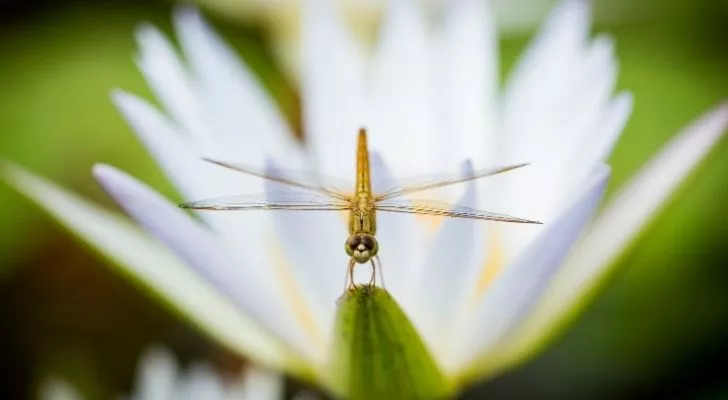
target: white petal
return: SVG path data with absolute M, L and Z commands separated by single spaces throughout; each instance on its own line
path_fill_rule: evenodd
M 576 141 L 578 145 L 565 164 L 564 171 L 571 171 L 575 172 L 589 170 L 599 163 L 605 161 L 609 157 L 621 134 L 631 114 L 633 105 L 633 99 L 630 93 L 622 93 L 609 103 L 600 120 L 598 125 L 588 129 L 592 133 L 586 136 L 580 141 Z
M 377 217 L 377 239 L 380 244 L 379 257 L 382 263 L 381 267 L 385 282 L 386 288 L 395 298 L 404 311 L 411 317 L 419 300 L 416 295 L 419 289 L 416 283 L 423 272 L 423 264 L 424 254 L 422 250 L 427 237 L 424 233 L 423 224 L 419 223 L 413 214 L 378 212 Z M 372 152 L 370 157 L 373 191 L 379 191 L 382 182 L 391 182 L 392 178 L 387 165 L 378 152 Z
M 502 163 L 525 162 L 539 162 L 563 142 L 558 141 L 561 125 L 574 117 L 568 105 L 572 99 L 571 95 L 574 77 L 581 76 L 582 58 L 585 51 L 589 22 L 589 6 L 588 1 L 566 0 L 553 11 L 509 78 L 504 97 L 502 122 L 503 137 L 505 141 L 500 155 Z
M 196 198 L 210 196 L 229 184 L 219 174 L 215 176 L 218 169 L 206 163 L 199 158 L 209 150 L 202 148 L 195 150 L 196 143 L 193 139 L 184 137 L 179 131 L 177 126 L 146 101 L 134 95 L 119 91 L 115 91 L 112 97 L 115 104 L 132 127 L 141 141 L 166 173 L 168 177 L 182 193 L 185 198 Z
M 442 137 L 438 145 L 440 149 L 449 149 L 440 153 L 452 158 L 441 160 L 444 165 L 454 166 L 463 159 L 472 159 L 476 169 L 494 165 L 493 152 L 496 144 L 495 139 L 496 97 L 498 89 L 498 71 L 497 34 L 493 15 L 489 1 L 475 0 L 449 1 L 444 24 L 437 37 L 440 45 L 438 61 L 441 75 L 438 80 L 441 94 L 438 98 L 438 105 L 444 120 L 440 130 Z
M 477 277 L 478 267 L 482 265 L 485 228 L 482 221 L 457 218 L 447 218 L 439 229 L 435 238 L 430 243 L 421 276 L 411 278 L 417 280 L 418 301 L 413 320 L 419 331 L 430 347 L 434 354 L 445 367 L 452 366 L 453 360 L 447 356 L 453 341 L 460 338 L 452 338 L 453 324 L 457 315 L 453 310 L 458 310 L 470 293 L 465 290 Z M 465 191 L 457 202 L 457 206 L 474 207 L 477 203 L 476 185 L 471 181 L 466 186 Z M 463 175 L 470 175 L 473 171 L 471 162 L 467 162 L 463 167 Z
M 614 262 L 629 246 L 635 239 L 640 231 L 652 220 L 679 185 L 703 159 L 728 128 L 728 104 L 723 104 L 686 128 L 630 180 L 604 209 L 568 260 L 541 303 L 520 333 L 513 349 L 528 351 L 536 342 L 564 324 L 564 318 L 576 315 L 572 311 L 582 303 L 581 299 L 591 291 Z
M 609 154 L 604 152 L 605 147 L 610 152 L 631 112 L 631 96 L 625 92 L 613 99 L 616 77 L 616 64 L 613 39 L 603 35 L 593 40 L 588 46 L 581 51 L 571 68 L 572 72 L 565 80 L 559 90 L 554 92 L 546 99 L 551 112 L 541 134 L 544 155 L 558 161 L 558 178 L 555 184 L 562 188 L 573 188 L 574 184 L 581 183 L 597 164 L 604 162 Z M 616 108 L 624 112 L 624 119 L 617 124 L 613 123 Z M 577 168 L 568 161 L 573 158 L 584 160 Z
M 52 379 L 43 383 L 39 397 L 42 400 L 83 400 L 83 398 L 76 388 L 67 382 L 57 379 Z
M 207 146 L 214 146 L 210 136 L 198 97 L 195 92 L 196 87 L 192 82 L 182 62 L 173 46 L 161 32 L 153 26 L 145 24 L 138 28 L 136 32 L 137 42 L 140 48 L 137 60 L 137 64 L 155 95 L 170 115 L 186 133 Z
M 285 369 L 289 366 L 293 356 L 248 318 L 240 313 L 232 303 L 192 272 L 164 246 L 150 238 L 128 220 L 118 215 L 103 210 L 95 205 L 57 187 L 11 164 L 4 164 L 2 170 L 5 179 L 14 187 L 35 202 L 78 237 L 88 243 L 118 266 L 124 274 L 158 297 L 168 306 L 189 320 L 194 325 L 221 343 L 263 365 L 278 369 Z
M 519 137 L 508 137 L 510 157 L 530 156 L 541 144 L 543 140 L 539 140 L 544 128 L 551 128 L 539 125 L 559 103 L 554 103 L 556 93 L 564 93 L 563 86 L 570 80 L 579 64 L 579 57 L 585 46 L 589 27 L 589 2 L 577 0 L 566 0 L 553 11 L 509 78 L 505 93 L 504 116 L 505 128 L 519 133 Z M 528 113 L 528 118 L 524 118 L 524 113 Z M 531 139 L 524 144 L 523 139 Z
M 194 270 L 272 333 L 278 335 L 302 354 L 313 360 L 318 349 L 311 343 L 311 339 L 297 321 L 287 302 L 289 297 L 283 287 L 272 272 L 275 267 L 266 256 L 263 249 L 257 248 L 245 253 L 234 252 L 232 243 L 226 242 L 143 184 L 120 171 L 106 165 L 97 165 L 94 169 L 94 174 L 107 191 L 127 213 L 131 215 L 142 227 L 168 246 Z
M 273 157 L 278 162 L 284 165 L 295 165 L 302 160 L 300 150 L 284 118 L 251 71 L 240 61 L 235 53 L 212 30 L 197 11 L 191 8 L 179 8 L 175 15 L 175 25 L 181 44 L 192 70 L 200 98 L 200 103 L 206 106 L 207 128 L 218 146 L 216 150 L 228 158 L 243 160 L 248 164 L 263 165 L 266 156 Z
M 235 387 L 228 398 L 232 400 L 280 400 L 284 399 L 284 390 L 285 388 L 283 376 L 279 374 L 251 365 L 247 367 L 240 384 Z
M 610 37 L 603 35 L 588 43 L 586 39 L 588 24 L 588 2 L 566 1 L 553 14 L 511 78 L 506 93 L 503 127 L 506 137 L 505 152 L 506 162 L 525 161 L 542 163 L 549 160 L 554 173 L 546 183 L 558 187 L 552 193 L 558 194 L 582 181 L 594 165 L 604 161 L 608 154 L 603 150 L 610 150 L 621 130 L 605 129 L 605 125 L 623 127 L 624 121 L 616 124 L 612 123 L 615 108 L 626 109 L 625 119 L 631 112 L 631 100 L 622 95 L 618 100 L 612 101 L 617 69 L 613 41 Z M 578 157 L 581 174 L 574 174 L 574 165 L 569 161 Z M 513 193 L 505 193 L 504 204 L 512 204 Z M 554 208 L 564 200 L 554 199 Z M 586 160 L 587 155 L 591 157 L 602 157 Z
M 263 193 L 264 183 L 262 179 L 252 177 L 203 161 L 200 156 L 209 156 L 205 149 L 198 146 L 194 139 L 184 137 L 175 125 L 147 102 L 133 95 L 122 92 L 116 92 L 113 97 L 116 104 L 134 129 L 140 139 L 161 166 L 169 178 L 181 192 L 185 200 L 198 200 L 229 195 L 238 195 L 242 193 Z M 222 213 L 209 213 L 200 213 L 201 218 L 211 225 L 215 230 L 232 240 L 237 240 L 241 254 L 263 247 L 260 231 L 266 229 L 270 221 L 267 216 L 262 214 Z
M 389 3 L 389 8 L 383 24 L 380 43 L 377 49 L 371 95 L 368 99 L 371 107 L 370 140 L 370 148 L 380 152 L 396 176 L 412 175 L 435 172 L 443 168 L 433 160 L 438 160 L 441 155 L 436 134 L 436 95 L 434 82 L 434 61 L 433 50 L 427 34 L 426 23 L 422 12 L 414 0 L 396 0 Z
M 333 332 L 333 325 L 336 307 L 335 299 L 339 297 L 344 289 L 344 280 L 348 258 L 342 246 L 347 237 L 346 212 L 326 211 L 272 211 L 272 216 L 276 229 L 276 236 L 282 248 L 276 250 L 285 263 L 289 265 L 293 274 L 300 286 L 303 296 L 309 300 L 310 307 L 319 325 L 322 329 L 321 334 L 325 337 L 324 342 L 328 343 L 328 338 Z M 266 181 L 266 193 L 271 194 L 291 193 L 297 195 L 303 192 L 271 181 Z M 268 171 L 279 176 L 280 171 L 271 164 Z
M 172 354 L 164 348 L 158 347 L 152 347 L 144 352 L 140 360 L 140 363 L 137 369 L 136 388 L 133 399 L 138 400 L 173 400 L 175 395 L 174 391 L 177 384 L 178 365 Z
M 196 400 L 200 399 L 223 400 L 225 397 L 225 391 L 224 384 L 221 378 L 210 365 L 204 364 L 197 364 L 192 366 L 181 378 L 175 394 L 174 399 L 185 400 Z
M 302 90 L 305 133 L 307 142 L 317 159 L 320 168 L 326 173 L 343 176 L 354 176 L 354 155 L 357 130 L 368 122 L 364 119 L 364 60 L 362 51 L 351 36 L 332 0 L 304 0 L 302 39 Z
M 612 37 L 605 35 L 599 35 L 578 52 L 578 59 L 573 62 L 570 75 L 565 77 L 564 86 L 558 91 L 550 94 L 552 100 L 559 102 L 557 110 L 562 113 L 554 117 L 562 119 L 561 124 L 566 130 L 559 132 L 547 132 L 548 136 L 566 139 L 571 139 L 575 142 L 579 139 L 590 136 L 598 125 L 608 103 L 612 98 L 615 88 L 617 72 L 617 62 L 615 54 L 615 45 Z M 563 152 L 573 152 L 581 149 L 565 148 Z M 589 145 L 589 140 L 577 143 Z M 563 114 L 570 118 L 564 118 Z
M 548 160 L 534 163 L 523 168 L 489 179 L 488 186 L 489 199 L 483 206 L 490 210 L 527 219 L 550 223 L 557 219 L 569 204 L 561 201 L 574 198 L 575 192 L 564 193 L 566 189 L 560 188 L 556 183 L 563 174 L 559 168 L 559 160 Z M 503 247 L 503 265 L 508 265 L 523 251 L 546 229 L 546 225 L 530 226 L 526 228 L 519 224 L 500 224 L 492 227 L 492 232 L 497 235 Z
M 505 95 L 502 128 L 505 141 L 501 154 L 503 163 L 531 162 L 534 166 L 500 180 L 501 184 L 494 191 L 493 208 L 547 222 L 558 216 L 573 196 L 574 192 L 594 167 L 605 161 L 631 112 L 631 97 L 626 93 L 612 100 L 617 68 L 612 39 L 603 35 L 590 42 L 587 38 L 589 22 L 589 1 L 567 0 L 557 7 L 545 24 L 535 42 L 529 49 L 510 80 Z M 511 226 L 503 228 L 506 259 L 514 257 L 534 240 L 537 230 L 527 231 Z
M 540 235 L 491 286 L 475 312 L 469 338 L 463 341 L 464 345 L 458 355 L 466 360 L 481 356 L 498 347 L 498 343 L 518 325 L 536 303 L 546 287 L 590 219 L 604 193 L 610 170 L 606 165 L 601 165 L 589 178 L 582 187 L 582 191 L 573 201 L 570 207 L 557 219 L 547 224 L 545 229 Z

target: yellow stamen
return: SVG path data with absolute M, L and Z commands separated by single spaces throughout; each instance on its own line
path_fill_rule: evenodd
M 502 272 L 504 259 L 504 252 L 500 237 L 497 231 L 493 230 L 492 235 L 488 244 L 488 256 L 482 269 L 476 285 L 475 294 L 475 298 L 476 300 L 482 297 L 495 279 Z

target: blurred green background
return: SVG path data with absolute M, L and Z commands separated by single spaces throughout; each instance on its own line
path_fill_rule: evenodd
M 466 395 L 470 398 L 622 398 L 627 397 L 728 398 L 728 210 L 728 144 L 725 140 L 625 259 L 604 293 L 567 334 L 540 358 Z M 133 62 L 133 30 L 140 21 L 151 21 L 169 33 L 172 1 L 135 1 L 5 0 L 0 5 L 0 154 L 92 199 L 114 207 L 90 177 L 90 166 L 99 160 L 120 167 L 173 197 L 175 193 L 108 100 L 109 89 L 119 87 L 152 98 Z M 0 398 L 31 398 L 41 379 L 54 374 L 77 384 L 91 400 L 129 391 L 139 352 L 151 342 L 168 344 L 183 360 L 206 358 L 225 368 L 238 368 L 239 361 L 212 345 L 121 280 L 25 200 L 5 186 L 0 186 L 0 352 Z M 596 0 L 596 31 L 614 34 L 621 67 L 619 86 L 634 92 L 635 111 L 612 157 L 611 193 L 681 128 L 728 95 L 728 0 L 659 1 Z M 275 55 L 271 32 L 262 18 L 220 19 L 210 17 L 236 47 L 285 110 L 293 126 L 299 126 L 299 95 Z M 528 32 L 511 32 L 502 40 L 503 70 L 508 71 L 530 36 Z

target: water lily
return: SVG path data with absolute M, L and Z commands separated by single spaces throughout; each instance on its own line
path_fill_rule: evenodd
M 131 394 L 123 397 L 132 400 L 170 400 L 174 399 L 241 400 L 251 399 L 270 400 L 281 399 L 283 394 L 283 382 L 279 375 L 253 367 L 238 375 L 225 376 L 206 363 L 199 362 L 183 370 L 168 350 L 162 347 L 151 347 L 141 355 L 134 388 Z M 46 381 L 41 388 L 40 396 L 41 400 L 81 400 L 85 398 L 76 387 L 61 379 L 53 378 Z
M 180 9 L 174 16 L 182 57 L 157 29 L 145 25 L 138 30 L 138 64 L 161 105 L 161 110 L 135 95 L 116 90 L 113 100 L 186 200 L 265 191 L 264 182 L 202 161 L 201 156 L 290 169 L 315 169 L 326 175 L 353 177 L 355 136 L 360 125 L 368 126 L 376 179 L 456 170 L 464 161 L 478 168 L 522 162 L 533 164 L 488 181 L 465 184 L 459 190 L 434 194 L 468 205 L 544 221 L 544 225 L 528 227 L 450 219 L 434 220 L 380 213 L 378 235 L 387 291 L 351 292 L 336 305 L 343 288 L 347 257 L 341 247 L 347 235 L 344 219 L 334 213 L 212 212 L 191 216 L 141 182 L 109 165 L 96 165 L 93 175 L 140 227 L 11 165 L 3 169 L 7 180 L 118 265 L 120 271 L 226 347 L 265 367 L 292 374 L 343 396 L 360 397 L 354 371 L 382 362 L 394 368 L 368 371 L 371 382 L 390 382 L 399 388 L 439 382 L 430 394 L 454 393 L 472 382 L 501 372 L 533 356 L 574 317 L 609 268 L 721 136 L 728 122 L 728 105 L 719 106 L 682 131 L 595 216 L 610 173 L 606 161 L 631 112 L 632 100 L 628 93 L 614 93 L 617 68 L 610 36 L 589 37 L 589 2 L 565 0 L 548 17 L 502 91 L 498 87 L 496 33 L 486 2 L 474 0 L 451 1 L 439 25 L 431 31 L 413 0 L 392 1 L 384 19 L 380 41 L 372 55 L 354 40 L 329 0 L 306 1 L 303 23 L 301 73 L 305 143 L 295 140 L 288 123 L 248 69 L 193 9 Z M 406 368 L 412 381 L 399 381 L 391 375 Z

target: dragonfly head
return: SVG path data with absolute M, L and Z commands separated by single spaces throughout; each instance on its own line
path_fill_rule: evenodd
M 376 256 L 378 252 L 378 243 L 373 235 L 365 233 L 357 233 L 350 235 L 346 242 L 345 247 L 346 253 L 358 263 L 362 264 L 367 262 L 372 258 Z

